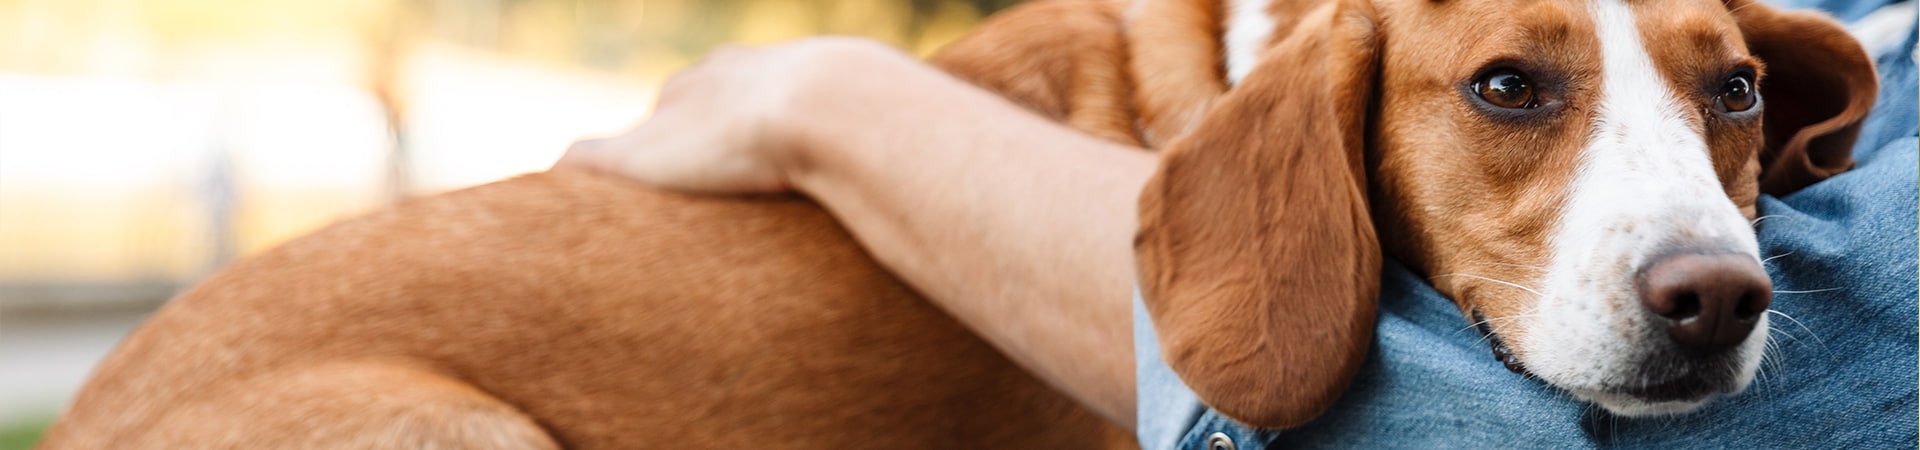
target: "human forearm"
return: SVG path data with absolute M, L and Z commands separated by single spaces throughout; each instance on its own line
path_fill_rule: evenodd
M 814 38 L 759 49 L 727 48 L 669 79 L 651 118 L 618 136 L 575 144 L 559 164 L 602 171 L 661 187 L 715 194 L 802 191 L 833 212 L 877 260 L 1025 368 L 1117 423 L 1131 425 L 1135 416 L 1129 293 L 1135 281 L 1131 247 L 1136 199 L 1156 161 L 1149 153 L 1084 136 L 873 42 L 842 38 Z
M 1137 195 L 1156 162 L 1150 153 L 1097 140 L 1036 116 L 989 93 L 916 63 L 872 60 L 884 55 L 853 55 L 847 64 L 872 69 L 838 71 L 844 77 L 796 94 L 783 114 L 801 145 L 787 146 L 779 159 L 790 184 L 829 208 L 878 260 L 1021 364 L 1118 422 L 1131 425 L 1134 410 L 1129 297 L 1135 279 L 1131 248 Z

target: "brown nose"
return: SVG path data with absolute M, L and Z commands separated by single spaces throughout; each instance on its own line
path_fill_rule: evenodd
M 1677 253 L 1654 260 L 1641 270 L 1639 287 L 1642 304 L 1649 311 L 1670 321 L 1668 333 L 1682 348 L 1698 353 L 1718 352 L 1737 345 L 1747 337 L 1770 303 L 1771 283 L 1763 269 L 1749 256 L 1734 254 Z

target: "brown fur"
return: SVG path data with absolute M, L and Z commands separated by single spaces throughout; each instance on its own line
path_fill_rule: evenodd
M 1126 3 L 1110 1 L 1050 1 L 1023 5 L 1020 10 L 990 17 L 974 35 L 934 56 L 930 61 L 957 76 L 996 91 L 1049 118 L 1111 141 L 1137 146 L 1143 145 L 1134 129 L 1133 79 L 1129 74 L 1129 52 L 1121 16 Z
M 1227 90 L 1224 62 L 1220 40 L 1224 6 L 1217 0 L 1144 0 L 1134 4 L 1128 15 L 1139 19 L 1129 21 L 1125 32 L 1131 47 L 1131 71 L 1138 86 L 1135 100 L 1139 106 L 1142 140 L 1154 148 L 1186 133 L 1207 109 L 1211 102 Z
M 1240 422 L 1263 427 L 1290 427 L 1311 419 L 1333 403 L 1364 356 L 1370 339 L 1380 251 L 1365 211 L 1371 210 L 1389 253 L 1426 275 L 1464 272 L 1527 284 L 1541 275 L 1553 226 L 1592 124 L 1600 49 L 1584 4 L 1551 1 L 1318 0 L 1273 6 L 1276 11 L 1318 10 L 1281 22 L 1280 37 L 1241 84 L 1216 99 L 1197 91 L 1184 104 L 1212 104 L 1188 131 L 1169 145 L 1160 169 L 1142 196 L 1138 251 L 1142 294 L 1159 332 L 1163 357 L 1203 401 Z M 1726 194 L 1750 214 L 1757 192 L 1783 194 L 1842 170 L 1861 121 L 1872 102 L 1875 76 L 1861 49 L 1832 21 L 1807 13 L 1786 13 L 1745 1 L 1638 1 L 1643 30 L 1681 30 L 1692 35 L 1647 37 L 1665 77 L 1704 83 L 1747 46 L 1767 64 L 1765 142 L 1759 124 L 1707 123 L 1710 144 Z M 1554 97 L 1563 107 L 1540 124 L 1490 120 L 1470 105 L 1458 87 L 1484 68 L 1509 59 L 1539 65 L 1528 70 L 1569 88 Z M 1520 315 L 1532 307 L 1533 294 L 1504 284 L 1464 277 L 1435 279 L 1434 285 L 1467 312 L 1478 309 L 1490 316 Z M 1154 64 L 1135 51 L 1135 66 Z M 1164 91 L 1143 85 L 1143 94 Z
M 236 264 L 168 304 L 108 358 L 43 444 L 43 448 L 362 447 L 550 448 L 776 446 L 785 448 L 902 447 L 1002 448 L 1128 446 L 1130 438 L 1027 374 L 884 272 L 819 208 L 802 200 L 690 198 L 578 173 L 532 175 L 413 202 L 344 223 Z M 1124 26 L 1115 2 L 1038 3 L 1006 13 L 934 60 L 954 73 L 1056 119 L 1119 142 L 1169 143 L 1163 165 L 1143 194 L 1137 244 L 1142 285 L 1169 363 L 1207 404 L 1251 425 L 1283 428 L 1309 420 L 1335 401 L 1370 344 L 1380 253 L 1370 209 L 1392 253 L 1426 271 L 1489 255 L 1531 260 L 1557 198 L 1543 194 L 1572 164 L 1553 155 L 1459 153 L 1501 143 L 1557 149 L 1572 129 L 1524 137 L 1460 117 L 1453 84 L 1504 44 L 1577 35 L 1553 4 L 1520 9 L 1538 20 L 1532 36 L 1487 27 L 1490 16 L 1428 0 L 1290 2 L 1275 11 L 1313 11 L 1283 20 L 1264 61 L 1236 89 L 1226 91 L 1219 45 L 1221 6 L 1213 0 L 1148 0 Z M 1816 90 L 1762 86 L 1770 106 L 1761 156 L 1769 186 L 1799 186 L 1840 169 L 1872 94 L 1872 72 L 1860 50 L 1829 21 L 1734 0 L 1741 31 L 1778 86 L 1796 80 Z M 1436 285 L 1461 302 L 1497 308 L 1511 293 L 1481 294 L 1473 283 Z M 1739 176 L 1724 176 L 1733 199 L 1751 199 Z M 1574 57 L 1553 63 L 1576 73 L 1591 62 Z M 1487 36 L 1465 46 L 1439 45 L 1460 35 Z
M 906 448 L 1126 448 L 1133 438 L 1025 372 L 882 270 L 827 214 L 811 203 L 792 199 L 740 200 L 677 195 L 573 171 L 531 175 L 416 201 L 330 227 L 229 267 L 173 300 L 111 354 L 42 444 L 42 448 L 649 448 L 653 447 Z M 1120 142 L 1135 142 L 1117 7 L 1106 2 L 1054 2 L 1025 6 L 1002 15 L 934 58 L 935 64 L 1047 115 Z
M 1558 74 L 1568 83 L 1596 83 L 1601 70 L 1600 43 L 1582 4 L 1559 2 L 1453 2 L 1439 6 L 1405 0 L 1395 4 L 1418 12 L 1399 15 L 1386 50 L 1394 65 L 1381 73 L 1382 97 L 1370 153 L 1375 199 L 1388 249 L 1402 262 L 1425 274 L 1471 273 L 1502 280 L 1532 280 L 1543 274 L 1532 267 L 1545 267 L 1552 228 L 1597 110 L 1565 107 L 1556 121 L 1544 124 L 1517 124 L 1486 119 L 1457 90 L 1457 82 L 1474 77 L 1483 65 L 1502 58 L 1528 58 L 1541 64 L 1530 72 Z M 1500 317 L 1524 313 L 1529 303 L 1500 301 L 1526 292 L 1473 278 L 1445 277 L 1432 280 L 1436 288 L 1462 303 L 1463 310 L 1479 306 L 1487 316 Z M 1599 100 L 1595 91 L 1572 89 L 1556 93 L 1562 105 L 1593 105 Z M 1461 45 L 1430 45 L 1448 39 L 1461 40 Z M 1465 299 L 1491 299 L 1483 304 L 1468 305 Z
M 1760 154 L 1762 192 L 1782 196 L 1851 168 L 1851 149 L 1876 98 L 1878 80 L 1870 59 L 1853 38 L 1831 19 L 1813 12 L 1786 12 L 1749 0 L 1731 0 L 1727 4 L 1755 56 L 1768 63 L 1767 79 L 1760 86 L 1766 104 L 1766 143 Z
M 829 216 L 803 200 L 717 200 L 665 193 L 582 173 L 556 172 L 523 177 L 413 202 L 329 228 L 234 265 L 168 304 L 114 353 L 49 436 L 45 448 L 115 448 L 302 447 L 323 443 L 350 448 L 391 435 L 393 447 L 510 448 L 616 448 L 653 447 L 916 448 L 1099 447 L 1110 426 L 1018 368 L 876 266 Z
M 1143 297 L 1160 335 L 1165 360 L 1209 405 L 1238 420 L 1260 426 L 1291 427 L 1315 417 L 1343 391 L 1365 355 L 1372 332 L 1381 253 L 1365 206 L 1366 185 L 1361 164 L 1362 135 L 1375 61 L 1370 4 L 1356 0 L 1315 10 L 1294 33 L 1281 40 L 1243 84 L 1218 101 L 1191 133 L 1170 144 L 1159 171 L 1143 191 L 1136 244 Z M 1256 131 L 1287 130 L 1285 139 Z
M 1509 30 L 1461 23 L 1517 13 L 1521 17 L 1505 22 L 1529 24 L 1524 42 L 1550 43 L 1546 48 L 1598 47 L 1586 21 L 1557 18 L 1580 13 L 1580 7 L 1541 2 L 1522 8 L 1460 2 L 1444 6 L 1457 11 L 1428 14 L 1401 14 L 1392 32 L 1401 48 L 1388 50 L 1402 70 L 1387 71 L 1375 154 L 1376 198 L 1394 254 L 1424 274 L 1469 273 L 1526 284 L 1542 275 L 1548 235 L 1593 111 L 1574 108 L 1551 126 L 1523 130 L 1475 121 L 1442 122 L 1434 112 L 1461 108 L 1451 98 L 1420 93 L 1451 86 L 1434 85 L 1464 78 L 1488 57 L 1535 49 L 1499 40 Z M 1703 127 L 1724 192 L 1751 218 L 1760 191 L 1781 196 L 1836 173 L 1852 163 L 1846 156 L 1875 94 L 1875 75 L 1861 48 L 1836 23 L 1809 13 L 1785 13 L 1760 4 L 1673 0 L 1634 2 L 1651 55 L 1674 91 L 1695 104 L 1708 105 L 1722 73 L 1738 60 L 1759 64 L 1765 120 L 1748 122 L 1708 120 L 1705 110 L 1689 110 L 1690 121 Z M 1435 287 L 1459 303 L 1463 311 L 1478 310 L 1488 317 L 1510 317 L 1532 310 L 1534 294 L 1499 283 L 1465 277 L 1433 279 Z M 1595 49 L 1558 53 L 1553 72 L 1592 73 L 1599 64 Z M 1452 48 L 1427 45 L 1455 27 L 1480 30 L 1495 45 Z M 1774 73 L 1782 68 L 1802 73 L 1819 66 L 1819 82 L 1803 82 Z M 1573 104 L 1593 104 L 1590 93 L 1577 90 L 1564 94 Z M 1823 142 L 1818 146 L 1794 145 L 1771 136 L 1800 136 L 1795 142 Z M 1524 339 L 1525 330 L 1503 330 L 1506 339 Z M 1432 7 L 1431 1 L 1395 0 L 1402 3 Z M 1761 42 L 1775 42 L 1773 50 L 1761 51 Z

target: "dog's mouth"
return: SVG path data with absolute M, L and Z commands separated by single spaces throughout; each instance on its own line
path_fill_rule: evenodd
M 1491 348 L 1496 360 L 1500 362 L 1509 370 L 1515 373 L 1530 376 L 1525 367 L 1500 335 L 1491 329 L 1490 323 L 1478 309 L 1474 309 L 1472 315 L 1476 328 Z
M 1740 390 L 1737 354 L 1728 354 L 1705 358 L 1668 352 L 1643 364 L 1640 373 L 1633 378 L 1643 382 L 1625 384 L 1605 390 L 1610 393 L 1627 396 L 1646 402 L 1703 402 L 1716 393 L 1733 393 Z
M 1671 354 L 1643 364 L 1640 372 L 1627 378 L 1641 381 L 1595 389 L 1567 388 L 1578 396 L 1593 401 L 1610 410 L 1627 415 L 1660 414 L 1682 412 L 1702 405 L 1717 393 L 1732 393 L 1740 390 L 1733 364 L 1718 358 L 1700 359 Z M 1495 359 L 1512 372 L 1537 379 L 1515 353 L 1503 337 L 1490 326 L 1490 322 L 1476 309 L 1471 313 L 1476 329 L 1488 344 Z
M 1737 392 L 1739 383 L 1729 376 L 1719 376 L 1712 374 L 1695 374 L 1658 382 L 1635 384 L 1600 390 L 1569 389 L 1578 397 L 1595 403 L 1612 413 L 1623 416 L 1653 416 L 1685 413 L 1703 406 L 1713 399 L 1716 394 Z
M 1628 387 L 1617 390 L 1616 393 L 1633 397 L 1649 402 L 1703 401 L 1712 394 L 1724 390 L 1716 386 L 1721 383 L 1713 383 L 1701 376 L 1689 376 L 1662 382 L 1639 386 Z

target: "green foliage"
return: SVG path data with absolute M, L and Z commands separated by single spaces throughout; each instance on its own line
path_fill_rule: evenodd
M 21 422 L 0 426 L 0 450 L 24 450 L 32 448 L 39 440 L 52 421 L 51 416 L 39 419 Z

